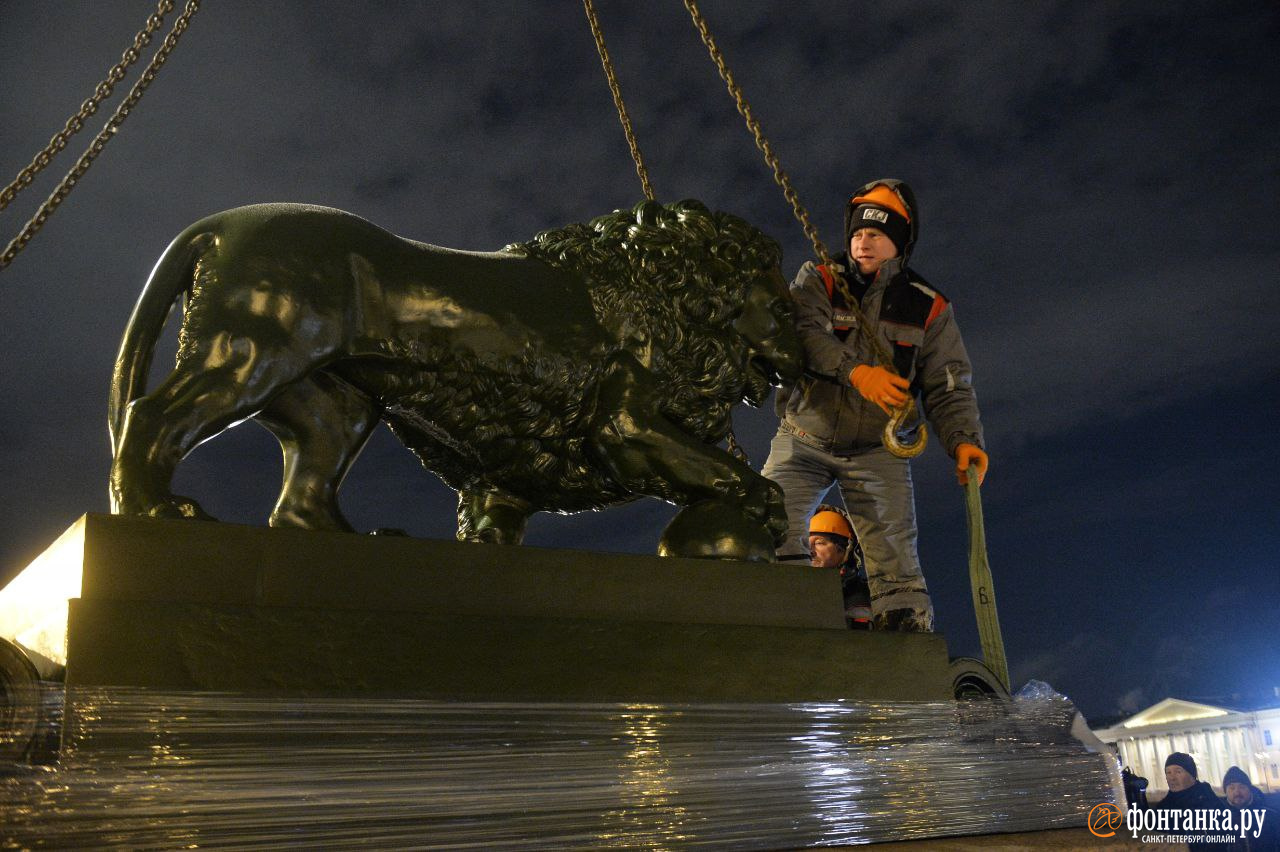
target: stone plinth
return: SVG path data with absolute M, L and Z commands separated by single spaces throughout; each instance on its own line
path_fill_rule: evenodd
M 49 645 L 57 646 L 58 618 L 66 619 L 66 643 L 40 653 L 66 662 L 68 686 L 104 685 L 307 694 L 369 694 L 474 700 L 725 702 L 779 702 L 848 699 L 895 701 L 950 699 L 947 646 L 941 636 L 867 633 L 845 630 L 836 574 L 799 565 L 765 565 L 261 528 L 217 523 L 153 520 L 88 514 L 0 595 L 0 614 L 20 610 L 9 591 L 17 584 L 51 611 L 25 613 Z

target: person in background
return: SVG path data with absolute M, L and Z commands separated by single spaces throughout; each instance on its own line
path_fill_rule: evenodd
M 1183 809 L 1218 808 L 1222 807 L 1222 803 L 1208 783 L 1199 780 L 1195 760 L 1187 753 L 1175 752 L 1169 755 L 1165 762 L 1165 774 L 1169 793 L 1153 807 L 1160 809 Z
M 1188 753 L 1174 752 L 1167 757 L 1165 764 L 1165 776 L 1169 791 L 1164 798 L 1153 806 L 1154 809 L 1177 810 L 1221 809 L 1224 805 L 1208 783 L 1200 781 L 1194 759 Z M 1188 846 L 1209 845 L 1204 837 L 1204 832 L 1184 831 L 1184 834 L 1197 838 L 1188 842 Z
M 1235 814 L 1236 826 L 1240 825 L 1240 810 L 1263 811 L 1260 826 L 1256 814 L 1250 816 L 1250 824 L 1253 828 L 1242 835 L 1237 829 L 1234 844 L 1225 848 L 1250 852 L 1280 852 L 1280 811 L 1272 807 L 1264 793 L 1251 783 L 1249 776 L 1237 766 L 1231 766 L 1224 775 L 1222 786 L 1227 805 Z
M 1149 783 L 1147 778 L 1134 774 L 1127 766 L 1122 769 L 1122 779 L 1127 803 L 1130 807 L 1139 808 L 1147 808 L 1148 804 L 1145 792 Z
M 809 525 L 809 546 L 811 566 L 826 568 L 838 568 L 840 572 L 846 623 L 852 629 L 869 629 L 871 616 L 870 599 L 861 550 L 847 514 L 841 508 L 823 503 L 811 518 Z

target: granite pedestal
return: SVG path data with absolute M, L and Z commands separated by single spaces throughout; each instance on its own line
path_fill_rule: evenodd
M 66 666 L 67 686 L 122 686 L 164 689 L 522 701 L 785 702 L 854 699 L 893 701 L 947 700 L 952 695 L 943 636 L 871 633 L 846 630 L 836 573 L 801 565 L 751 564 L 347 534 L 88 514 L 0 594 L 0 633 Z M 14 585 L 25 591 L 28 602 L 14 601 Z

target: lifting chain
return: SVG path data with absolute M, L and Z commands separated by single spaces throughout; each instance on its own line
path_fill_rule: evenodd
M 608 83 L 644 193 L 648 201 L 655 201 L 655 196 L 639 148 L 603 36 L 594 7 L 593 0 L 583 0 L 585 10 Z
M 649 201 L 655 201 L 655 196 L 631 123 L 629 116 L 604 39 L 595 10 L 593 0 L 583 0 L 586 14 L 609 86 L 645 196 Z M 745 464 L 750 463 L 747 454 L 737 442 L 731 417 L 726 438 L 727 451 Z
M 23 228 L 0 255 L 0 269 L 6 268 L 38 231 L 75 186 L 120 127 L 167 59 L 199 7 L 201 0 L 188 0 L 182 13 L 174 22 L 173 27 L 127 96 L 75 164 Z M 49 143 L 0 195 L 0 210 L 5 209 L 21 191 L 30 185 L 35 176 L 47 166 L 55 155 L 64 149 L 69 139 L 83 128 L 85 121 L 97 111 L 101 102 L 109 97 L 128 69 L 139 57 L 141 49 L 148 45 L 166 16 L 174 7 L 174 0 L 160 0 L 156 12 L 147 18 L 146 25 L 136 36 L 132 45 L 124 51 L 121 60 L 96 87 L 94 93 L 52 138 Z
M 869 326 L 857 300 L 853 298 L 841 276 L 835 273 L 834 264 L 826 247 L 819 237 L 788 176 L 754 116 L 744 94 L 736 82 L 711 34 L 695 0 L 682 0 L 700 36 L 737 106 L 773 174 L 775 181 L 783 191 L 821 263 L 832 271 L 834 280 L 854 317 L 859 332 L 883 367 L 894 375 L 898 374 L 889 350 Z M 905 406 L 895 409 L 883 433 L 884 444 L 894 456 L 909 458 L 919 455 L 926 447 L 927 431 L 923 424 L 919 427 L 917 442 L 910 445 L 902 444 L 897 437 L 897 432 L 910 416 L 914 407 L 914 402 L 909 394 Z

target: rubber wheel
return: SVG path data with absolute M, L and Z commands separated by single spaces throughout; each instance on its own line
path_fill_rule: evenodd
M 0 760 L 24 762 L 29 756 L 36 734 L 41 712 L 42 690 L 37 669 L 22 650 L 7 640 L 0 639 Z

